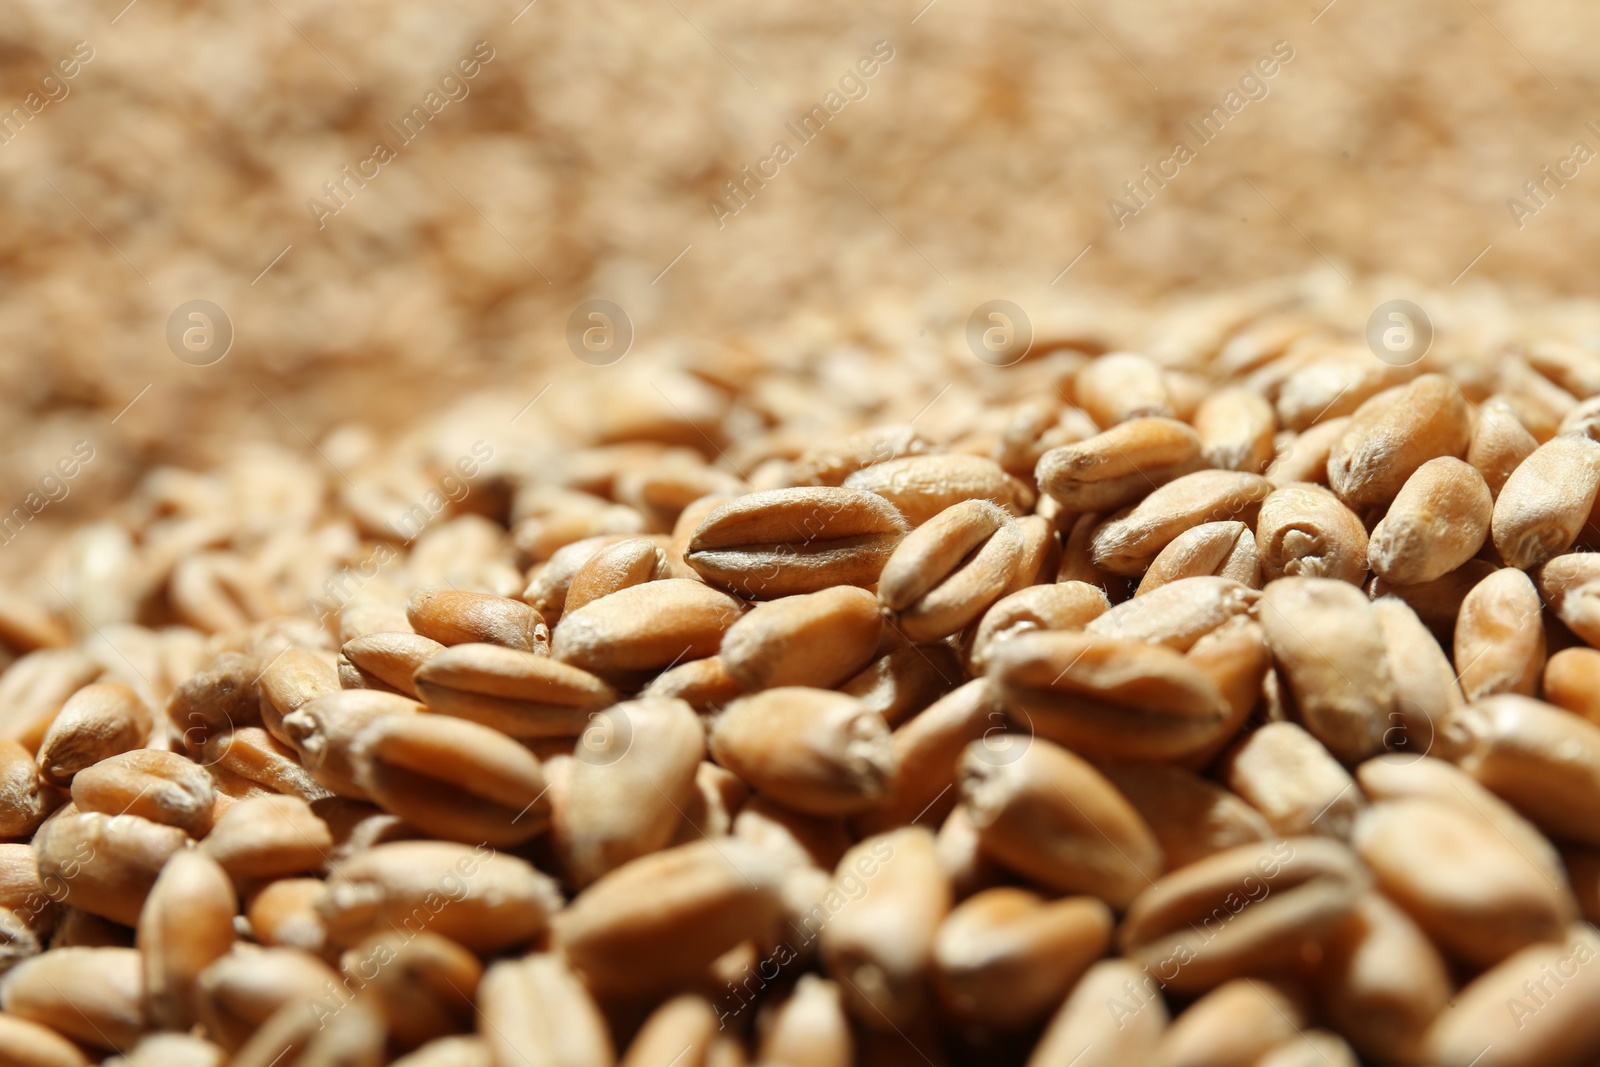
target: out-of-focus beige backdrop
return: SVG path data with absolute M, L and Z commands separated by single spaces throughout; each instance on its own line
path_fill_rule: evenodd
M 1600 276 L 1600 161 L 1578 165 L 1575 141 L 1600 151 L 1600 7 L 1580 0 L 1404 0 L 992 3 L 975 0 L 732 3 L 728 0 L 479 1 L 3 0 L 0 13 L 0 262 L 0 433 L 8 501 L 84 437 L 99 443 L 75 502 L 161 461 L 204 465 L 230 440 L 259 435 L 299 446 L 352 419 L 393 430 L 475 384 L 531 396 L 549 360 L 566 360 L 565 319 L 580 299 L 606 297 L 627 309 L 641 346 L 738 336 L 898 299 L 959 325 L 978 299 L 1007 296 L 1028 306 L 1148 300 L 1319 269 L 1332 276 L 1400 275 L 1432 289 L 1505 286 L 1513 297 L 1591 295 Z M 178 362 L 164 338 L 171 310 L 199 297 L 225 308 L 237 336 L 225 360 L 204 368 Z M 1181 139 L 1195 154 L 1119 228 L 1106 202 L 1147 166 L 1161 166 Z M 774 174 L 735 215 L 709 207 L 745 164 Z M 1531 179 L 1545 181 L 1544 205 L 1518 222 L 1505 203 Z M 804 144 L 785 124 L 843 101 L 820 134 Z M 1292 56 L 1230 100 L 1227 94 L 1273 49 Z M 324 188 L 348 167 L 376 174 L 336 202 Z M 432 103 L 424 129 L 407 144 L 387 124 Z M 1205 145 L 1187 127 L 1219 105 L 1228 123 Z M 892 57 L 829 98 L 873 47 Z M 1545 165 L 1577 171 L 1561 188 L 1540 174 Z M 764 165 L 782 139 L 794 158 Z M 394 158 L 370 163 L 381 140 Z

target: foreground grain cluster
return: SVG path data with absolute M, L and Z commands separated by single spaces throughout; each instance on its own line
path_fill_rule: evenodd
M 141 1067 L 400 1063 L 518 1067 L 1026 1063 L 1035 1067 L 1369 1064 L 1582 1067 L 1600 1050 L 1600 650 L 1600 526 L 1600 354 L 1538 338 L 1491 356 L 1450 348 L 1413 367 L 1390 367 L 1313 315 L 1254 311 L 1150 356 L 1077 342 L 961 385 L 937 410 L 833 396 L 826 369 L 684 361 L 703 405 L 662 418 L 610 404 L 597 440 L 551 453 L 474 448 L 471 462 L 325 442 L 353 479 L 259 448 L 208 474 L 157 470 L 127 505 L 65 546 L 66 609 L 0 600 L 0 637 L 14 656 L 0 691 L 0 1065 L 67 1067 L 113 1056 Z M 462 505 L 396 534 L 381 505 L 438 484 Z

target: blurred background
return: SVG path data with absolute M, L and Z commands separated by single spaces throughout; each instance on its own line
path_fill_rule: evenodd
M 1279 282 L 1439 292 L 1466 308 L 1539 307 L 1592 324 L 1600 262 L 1600 167 L 1575 146 L 1600 150 L 1599 6 L 1574 0 L 1403 0 L 991 3 L 973 0 L 734 3 L 730 0 L 536 1 L 350 0 L 0 0 L 0 500 L 14 501 L 84 439 L 96 452 L 42 522 L 66 522 L 162 462 L 201 469 L 247 438 L 353 455 L 487 387 L 512 417 L 572 360 L 565 328 L 579 302 L 602 297 L 626 310 L 639 352 L 693 350 L 711 360 L 803 337 L 825 346 L 961 329 L 977 301 L 1003 297 L 1062 327 L 1086 309 L 1126 327 L 1115 343 L 1138 343 L 1144 307 L 1170 307 L 1210 291 Z M 224 359 L 199 367 L 177 359 L 167 337 L 175 309 L 194 299 L 215 303 L 234 333 Z

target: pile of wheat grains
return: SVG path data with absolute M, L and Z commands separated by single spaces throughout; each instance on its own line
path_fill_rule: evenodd
M 40 584 L 0 600 L 0 1065 L 64 1067 L 105 1059 L 151 1067 L 406 1063 L 541 1067 L 908 1064 L 1585 1066 L 1600 1049 L 1600 659 L 1600 356 L 1589 319 L 1443 323 L 1428 352 L 1397 359 L 1304 290 L 1265 287 L 1186 306 L 1131 342 L 1130 317 L 1036 323 L 1033 347 L 1017 362 L 919 338 L 915 310 L 849 331 L 787 323 L 787 343 L 688 345 L 606 367 L 578 365 L 537 397 L 480 396 L 393 440 L 346 426 L 303 453 L 243 443 L 215 470 L 152 470 L 129 499 L 58 540 L 33 529 Z

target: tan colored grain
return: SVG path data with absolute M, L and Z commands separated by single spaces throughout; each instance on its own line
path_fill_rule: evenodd
M 281 729 L 298 752 L 306 769 L 319 784 L 337 795 L 369 800 L 368 788 L 358 780 L 358 767 L 355 759 L 357 738 L 378 721 L 393 716 L 414 716 L 423 710 L 422 705 L 404 696 L 372 690 L 339 690 L 307 702 L 284 718 Z
M 1506 480 L 1495 502 L 1491 525 L 1494 546 L 1509 566 L 1531 569 L 1569 550 L 1589 517 L 1600 485 L 1600 443 L 1581 437 L 1562 436 L 1548 440 L 1518 465 Z
M 1027 514 L 1033 508 L 1035 494 L 1028 484 L 1008 474 L 993 460 L 980 456 L 951 453 L 903 457 L 876 464 L 851 475 L 844 482 L 845 488 L 873 493 L 887 500 L 914 529 L 941 512 L 963 501 L 986 500 L 1016 516 Z
M 987 666 L 992 650 L 1008 638 L 1037 630 L 1061 630 L 1080 629 L 1110 607 L 1103 590 L 1085 583 L 1068 581 L 1033 586 L 1011 593 L 997 601 L 983 614 L 969 644 L 969 660 L 973 673 L 982 672 Z
M 1200 471 L 1179 478 L 1153 491 L 1129 512 L 1112 518 L 1094 532 L 1091 546 L 1094 565 L 1128 577 L 1138 577 L 1161 550 L 1186 529 L 1207 522 L 1238 520 L 1253 525 L 1260 504 L 1272 491 L 1272 484 L 1260 475 L 1230 471 Z
M 1238 795 L 1194 773 L 1176 767 L 1152 763 L 1104 763 L 1098 768 L 1149 825 L 1166 859 L 1166 866 L 1171 871 L 1236 845 L 1273 838 L 1275 830 L 1267 818 Z
M 1541 686 L 1544 699 L 1600 725 L 1600 651 L 1590 648 L 1566 648 L 1551 656 L 1545 666 Z
M 131 1045 L 148 1025 L 144 1002 L 145 994 L 140 953 L 133 948 L 61 948 L 39 955 L 13 969 L 0 986 L 0 1007 L 6 1014 L 39 1024 L 87 1047 L 109 1051 Z
M 1221 521 L 1201 524 L 1178 535 L 1156 556 L 1140 581 L 1136 595 L 1144 595 L 1166 584 L 1186 578 L 1212 575 L 1233 580 L 1257 589 L 1262 583 L 1261 562 L 1254 534 L 1242 521 Z
M 482 955 L 528 944 L 544 932 L 561 899 L 552 880 L 521 859 L 498 853 L 487 845 L 470 846 L 439 841 L 404 841 L 375 845 L 337 866 L 329 880 L 329 892 L 317 905 L 335 945 L 351 946 L 392 925 L 407 929 L 426 928 Z
M 213 962 L 199 977 L 197 992 L 200 1014 L 207 1036 L 232 1051 L 242 1047 L 275 1012 L 292 1004 L 314 1024 L 317 1016 L 306 1008 L 307 1003 L 321 1003 L 329 1010 L 338 1005 L 337 997 L 330 996 L 330 991 L 339 988 L 338 977 L 332 968 L 314 955 L 300 950 L 259 947 L 240 942 L 226 955 Z
M 1348 840 L 1354 821 L 1366 807 L 1366 798 L 1351 776 L 1315 738 L 1293 722 L 1269 723 L 1247 737 L 1229 753 L 1221 774 L 1228 787 L 1260 811 L 1281 837 L 1316 834 Z
M 1157 487 L 1202 467 L 1200 435 L 1186 424 L 1170 418 L 1133 418 L 1086 439 L 1043 453 L 1033 473 L 1042 491 L 1071 511 L 1109 511 L 1133 503 Z
M 470 1029 L 474 1019 L 473 1001 L 485 968 L 474 954 L 445 937 L 426 931 L 386 931 L 343 953 L 341 969 L 359 983 L 363 997 L 381 1016 L 392 1043 L 411 1049 L 432 1040 Z
M 810 487 L 771 490 L 746 494 L 716 506 L 702 520 L 686 544 L 685 559 L 706 581 L 745 599 L 765 599 L 820 590 L 838 584 L 872 586 L 891 552 L 909 530 L 908 522 L 888 500 L 874 493 L 851 488 Z
M 764 1064 L 791 1064 L 797 1067 L 848 1067 L 855 1062 L 853 1042 L 849 1020 L 844 1011 L 840 986 L 835 982 L 813 974 L 803 974 L 789 997 L 775 1007 L 765 1020 L 767 1025 L 760 1037 L 757 1062 Z M 625 1067 L 647 1067 L 630 1063 Z
M 554 809 L 556 846 L 573 884 L 581 888 L 627 862 L 665 847 L 672 839 L 696 790 L 696 777 L 705 753 L 704 729 L 689 705 L 671 698 L 644 698 L 616 705 L 598 714 L 575 748 L 570 780 L 564 791 L 564 802 Z
M 1545 664 L 1546 643 L 1541 600 L 1528 574 L 1513 568 L 1503 568 L 1483 579 L 1463 600 L 1455 631 L 1454 656 L 1462 691 L 1469 701 L 1499 693 L 1517 693 L 1530 696 L 1536 691 Z
M 200 846 L 200 850 L 218 862 L 237 883 L 253 878 L 270 878 L 319 870 L 328 862 L 333 843 L 331 832 L 305 801 L 293 796 L 264 796 L 241 800 L 224 812 Z
M 197 839 L 210 830 L 217 793 L 212 777 L 205 768 L 176 753 L 142 749 L 110 757 L 75 774 L 72 785 L 72 798 L 79 810 L 99 812 L 109 815 L 130 814 L 176 827 Z
M 34 845 L 42 881 L 65 888 L 61 898 L 65 904 L 134 927 L 147 894 L 167 860 L 190 841 L 181 830 L 132 815 L 108 815 L 67 808 L 46 823 L 35 836 Z
M 616 691 L 593 674 L 550 658 L 484 644 L 457 645 L 429 659 L 415 673 L 416 688 L 430 710 L 479 722 L 517 738 L 572 737 L 583 731 L 590 712 L 616 702 Z
M 1193 421 L 1201 442 L 1202 453 L 1207 464 L 1212 468 L 1262 473 L 1275 456 L 1274 439 L 1278 428 L 1276 411 L 1270 403 L 1258 393 L 1243 387 L 1226 387 L 1209 393 L 1196 410 Z
M 1278 435 L 1274 457 L 1264 474 L 1276 487 L 1300 482 L 1328 484 L 1328 461 L 1333 449 L 1350 426 L 1350 416 L 1340 416 L 1321 421 L 1299 433 L 1287 432 Z
M 996 758 L 981 742 L 970 743 L 959 764 L 961 797 L 986 852 L 1013 870 L 1060 892 L 1088 892 L 1122 908 L 1163 869 L 1163 855 L 1149 826 L 1106 778 L 1072 752 L 1036 737 L 1018 752 L 1007 751 Z
M 1466 455 L 1466 461 L 1481 473 L 1492 497 L 1497 497 L 1510 475 L 1538 446 L 1538 441 L 1518 419 L 1511 405 L 1503 398 L 1491 397 L 1477 406 L 1477 418 Z
M 1108 428 L 1129 419 L 1144 416 L 1170 417 L 1174 414 L 1172 397 L 1159 367 L 1149 357 L 1133 352 L 1112 352 L 1085 363 L 1075 376 L 1073 383 L 1074 397 L 1080 407 L 1101 427 Z
M 1566 838 L 1589 844 L 1600 844 L 1600 830 L 1588 816 L 1600 803 L 1600 727 L 1568 712 L 1526 697 L 1504 694 L 1475 701 L 1443 726 L 1434 753 L 1452 761 L 1553 838 Z
M 741 602 L 700 582 L 687 579 L 666 579 L 625 588 L 563 615 L 552 642 L 552 656 L 559 661 L 603 677 L 624 678 L 641 674 L 653 674 L 682 660 L 716 654 L 724 634 L 739 618 L 743 609 Z
M 1223 694 L 1202 669 L 1170 649 L 1144 642 L 1066 631 L 1025 633 L 999 645 L 992 655 L 987 676 L 995 683 L 1001 703 L 1026 732 L 1035 732 L 1086 754 L 1106 758 L 1174 759 L 1192 753 L 1214 743 L 1229 728 L 1230 708 Z
M 883 624 L 876 599 L 863 589 L 845 586 L 761 603 L 733 624 L 722 638 L 719 656 L 724 668 L 747 692 L 797 684 L 831 689 L 855 675 L 874 658 Z
M 1045 1018 L 1093 961 L 1104 955 L 1110 943 L 1113 917 L 1104 903 L 1092 897 L 1071 897 L 1049 902 L 1029 890 L 1008 887 L 985 890 L 957 906 L 940 925 L 934 949 L 934 978 L 942 1006 L 956 1019 L 1002 1029 L 1025 1027 Z
M 95 683 L 81 689 L 65 702 L 46 732 L 38 752 L 39 773 L 47 782 L 64 788 L 69 787 L 74 774 L 106 757 L 142 747 L 149 738 L 153 727 L 151 712 L 133 689 L 119 683 Z
M 833 891 L 848 902 L 830 915 L 827 904 L 819 905 L 803 924 L 809 937 L 820 927 L 820 953 L 830 973 L 841 979 L 846 1007 L 870 1030 L 889 1030 L 910 1024 L 925 1009 L 936 934 L 951 905 L 951 893 L 938 863 L 933 834 L 923 827 L 906 827 L 860 841 L 841 858 L 833 876 Z
M 1581 552 L 1558 556 L 1542 566 L 1535 573 L 1537 588 L 1542 599 L 1569 629 L 1591 646 L 1600 645 L 1600 554 Z
M 1420 798 L 1381 801 L 1358 820 L 1353 837 L 1356 849 L 1371 868 L 1383 893 L 1400 906 L 1448 953 L 1477 967 L 1489 966 L 1529 944 L 1558 937 L 1564 925 L 1577 915 L 1576 903 L 1564 886 L 1550 882 L 1545 873 L 1523 861 L 1512 843 L 1483 822 L 1448 805 Z
M 878 602 L 892 624 L 910 641 L 930 641 L 953 634 L 974 620 L 1009 588 L 1020 566 L 1022 542 L 1016 523 L 1001 509 L 985 500 L 967 500 L 944 510 L 918 527 L 897 547 L 884 566 L 878 588 Z
M 633 860 L 597 880 L 556 917 L 555 940 L 593 989 L 631 995 L 661 994 L 699 976 L 714 959 L 749 938 L 762 942 L 776 933 L 782 868 L 763 851 L 742 841 L 696 841 Z
M 868 810 L 886 802 L 897 771 L 887 725 L 881 716 L 847 694 L 797 687 L 770 689 L 734 702 L 713 723 L 709 747 L 716 760 L 751 784 L 755 790 L 803 813 L 838 815 Z
M 1531 946 L 1499 963 L 1465 986 L 1432 1025 L 1427 1039 L 1426 1060 L 1444 1067 L 1517 1067 L 1536 1064 L 1552 1067 L 1579 1067 L 1600 1054 L 1600 969 L 1592 966 L 1600 951 L 1600 939 L 1588 924 L 1573 924 L 1560 941 Z
M 1131 903 L 1117 936 L 1120 949 L 1133 961 L 1147 967 L 1171 990 L 1197 993 L 1232 978 L 1280 967 L 1300 957 L 1304 943 L 1328 937 L 1351 914 L 1371 880 L 1358 858 L 1345 846 L 1329 839 L 1300 837 L 1238 846 L 1175 871 L 1150 886 Z
M 544 620 L 537 610 L 518 600 L 486 594 L 446 588 L 423 588 L 412 594 L 406 605 L 407 617 L 415 632 L 447 646 L 468 643 L 487 643 L 530 652 L 548 644 L 548 633 Z
M 1236 617 L 1250 613 L 1260 598 L 1259 591 L 1231 579 L 1211 575 L 1177 579 L 1111 608 L 1087 623 L 1083 628 L 1085 633 L 1157 645 L 1185 653 L 1201 638 Z
M 579 568 L 571 580 L 562 612 L 574 611 L 595 600 L 621 589 L 670 576 L 666 553 L 648 538 L 632 538 L 603 547 Z
M 1252 1067 L 1271 1049 L 1295 1036 L 1307 1023 L 1305 1006 L 1282 985 L 1258 978 L 1239 978 L 1222 983 L 1197 1000 L 1173 1020 L 1151 1061 L 1154 1067 Z
M 139 919 L 137 945 L 142 958 L 147 1009 L 152 1023 L 164 1029 L 187 1030 L 200 1020 L 196 988 L 200 974 L 213 962 L 227 953 L 235 940 L 234 918 L 238 910 L 238 899 L 228 873 L 204 851 L 186 849 L 174 855 L 163 868 L 145 902 Z
M 1354 762 L 1381 751 L 1394 707 L 1395 690 L 1377 617 L 1368 599 L 1355 587 L 1345 582 L 1322 578 L 1284 578 L 1266 585 L 1257 613 L 1266 632 L 1276 663 L 1291 691 L 1302 725 L 1341 761 Z
M 1456 383 L 1438 374 L 1425 374 L 1406 386 L 1394 398 L 1375 398 L 1356 410 L 1347 429 L 1331 451 L 1328 463 L 1329 484 L 1334 493 L 1357 511 L 1385 506 L 1394 500 L 1403 485 L 1422 464 L 1437 457 L 1462 457 L 1467 451 L 1471 427 L 1468 405 Z
M 1092 965 L 1051 1019 L 1027 1061 L 1027 1067 L 1120 1067 L 1125 1064 L 1149 1062 L 1168 1023 L 1168 1012 L 1158 990 L 1133 962 L 1112 958 Z
M 541 803 L 546 783 L 538 761 L 523 745 L 491 728 L 462 719 L 438 715 L 402 714 L 380 716 L 357 735 L 349 756 L 358 783 L 374 802 L 431 836 L 470 844 L 483 843 L 506 848 L 527 840 L 546 829 L 549 819 L 548 803 Z

